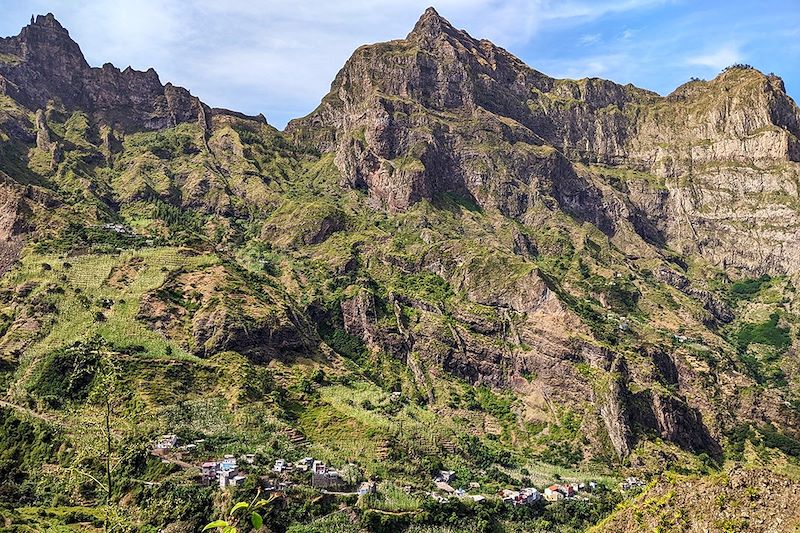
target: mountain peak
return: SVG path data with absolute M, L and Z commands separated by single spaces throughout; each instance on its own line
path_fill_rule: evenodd
M 64 75 L 64 80 L 73 77 L 76 70 L 82 70 L 88 67 L 78 44 L 70 37 L 69 33 L 55 17 L 51 12 L 45 15 L 31 16 L 31 21 L 29 25 L 23 27 L 19 35 L 8 40 L 6 46 L 12 48 L 11 52 L 20 57 L 24 58 L 25 62 L 42 67 L 43 71 L 49 75 L 60 73 Z
M 426 19 L 427 18 L 431 18 L 442 19 L 442 18 L 433 6 L 429 6 L 423 13 L 420 18 L 420 20 Z
M 57 100 L 69 111 L 80 110 L 92 113 L 101 121 L 119 130 L 130 131 L 163 129 L 179 123 L 196 122 L 207 127 L 207 113 L 211 111 L 205 105 L 183 88 L 162 84 L 156 71 L 151 68 L 144 72 L 128 68 L 122 71 L 107 63 L 101 68 L 93 68 L 86 61 L 79 46 L 52 13 L 31 17 L 31 22 L 23 28 L 17 36 L 0 39 L 0 53 L 14 57 L 14 61 L 0 61 L 0 93 L 10 97 L 33 110 L 45 108 L 51 100 Z
M 409 39 L 416 37 L 419 38 L 434 38 L 443 33 L 456 32 L 455 28 L 432 7 L 428 7 L 420 17 L 411 33 L 408 35 Z
M 52 13 L 48 13 L 45 15 L 38 15 L 34 18 L 32 15 L 31 20 L 31 26 L 36 26 L 36 27 L 52 29 L 57 31 L 62 32 L 68 35 L 68 31 L 62 26 Z

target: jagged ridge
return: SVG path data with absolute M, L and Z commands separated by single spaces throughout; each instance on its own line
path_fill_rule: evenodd
M 16 36 L 0 39 L 0 52 L 4 58 L 0 63 L 0 93 L 7 95 L 31 109 L 44 109 L 54 99 L 71 110 L 79 109 L 96 115 L 100 122 L 118 130 L 127 131 L 163 129 L 183 122 L 197 122 L 207 128 L 210 112 L 209 108 L 186 90 L 169 83 L 162 85 L 156 72 L 152 68 L 143 73 L 129 67 L 122 71 L 107 62 L 100 68 L 93 68 L 88 65 L 79 47 L 52 14 L 38 16 Z
M 538 209 L 552 199 L 561 209 L 591 222 L 612 236 L 630 226 L 645 240 L 689 254 L 698 253 L 717 265 L 756 273 L 797 271 L 800 255 L 795 231 L 799 226 L 793 181 L 798 172 L 800 110 L 786 94 L 781 79 L 750 69 L 733 68 L 710 82 L 691 82 L 664 98 L 652 92 L 599 79 L 555 80 L 532 69 L 501 48 L 456 29 L 430 8 L 406 39 L 359 48 L 336 77 L 330 93 L 310 116 L 291 122 L 286 131 L 296 139 L 333 153 L 346 185 L 367 190 L 375 204 L 396 211 L 443 193 L 462 195 L 524 222 L 535 223 Z M 768 209 L 787 219 L 787 233 L 776 232 L 765 218 Z M 637 171 L 639 180 L 614 181 L 616 167 Z M 747 197 L 760 196 L 760 206 L 753 206 Z M 604 181 L 620 191 L 604 190 Z

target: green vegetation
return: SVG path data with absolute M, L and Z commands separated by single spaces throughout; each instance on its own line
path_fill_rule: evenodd
M 42 464 L 51 462 L 57 458 L 61 443 L 61 438 L 57 431 L 45 424 L 38 421 L 31 421 L 16 415 L 9 409 L 0 408 L 0 474 L 5 481 L 0 486 L 0 505 L 17 505 L 35 502 L 41 494 L 34 473 L 38 471 Z M 47 487 L 48 496 L 54 497 L 58 492 L 58 487 Z
M 580 430 L 582 422 L 581 418 L 574 412 L 566 411 L 556 424 L 547 425 L 547 431 L 538 433 L 537 440 L 540 444 L 544 444 L 544 449 L 537 454 L 537 458 L 542 462 L 567 468 L 575 466 L 583 460 L 583 437 Z
M 250 502 L 243 501 L 234 504 L 229 513 L 229 517 L 213 521 L 207 524 L 203 527 L 203 531 L 212 530 L 216 530 L 222 533 L 236 533 L 244 524 L 251 525 L 254 531 L 260 530 L 264 522 L 262 514 L 269 506 L 275 498 L 274 494 L 268 499 L 259 499 L 257 494 L 255 498 Z
M 768 284 L 771 280 L 771 276 L 764 275 L 754 279 L 746 279 L 735 282 L 730 287 L 730 294 L 735 299 L 747 299 L 751 298 L 760 292 L 764 286 Z
M 486 387 L 479 387 L 477 388 L 468 388 L 465 393 L 469 399 L 470 393 L 474 393 L 475 399 L 480 408 L 500 420 L 512 421 L 516 420 L 512 412 L 513 396 L 509 395 L 500 395 L 494 393 Z
M 621 314 L 627 314 L 636 310 L 637 303 L 641 295 L 637 288 L 630 277 L 618 277 L 609 280 L 596 275 L 594 275 L 585 281 L 589 289 L 592 293 L 601 294 L 609 308 L 615 312 Z
M 399 277 L 393 286 L 397 291 L 410 297 L 433 303 L 440 303 L 446 301 L 453 296 L 453 292 L 448 283 L 438 275 L 426 272 L 423 272 L 410 275 L 403 275 Z
M 777 312 L 770 315 L 769 319 L 761 323 L 749 323 L 742 325 L 738 332 L 736 340 L 740 352 L 744 352 L 751 344 L 760 344 L 773 347 L 780 351 L 786 350 L 791 344 L 790 331 L 788 327 L 779 326 L 780 316 Z
M 392 513 L 400 513 L 420 510 L 423 505 L 423 500 L 420 496 L 408 494 L 401 488 L 391 483 L 384 483 L 379 486 L 377 493 L 366 495 L 360 499 L 359 506 L 364 509 L 384 511 Z
M 35 249 L 40 254 L 62 254 L 82 248 L 92 253 L 111 253 L 123 249 L 138 249 L 153 244 L 152 240 L 146 237 L 117 231 L 113 229 L 101 226 L 89 226 L 75 222 L 70 222 L 57 236 L 37 243 Z
M 197 143 L 197 130 L 195 125 L 184 124 L 173 128 L 156 132 L 138 133 L 126 136 L 125 141 L 126 151 L 131 154 L 149 152 L 162 159 L 172 159 L 182 156 L 194 154 L 200 152 Z
M 88 399 L 89 392 L 98 370 L 99 360 L 97 345 L 97 339 L 89 344 L 79 343 L 71 347 L 59 349 L 46 357 L 40 367 L 37 377 L 32 381 L 30 390 L 31 394 L 47 403 L 49 408 L 58 408 L 63 407 L 62 402 L 82 402 Z
M 750 423 L 743 423 L 735 426 L 728 434 L 729 452 L 732 458 L 739 460 L 743 458 L 746 443 L 750 442 L 757 446 L 777 450 L 796 460 L 800 460 L 800 439 L 782 431 L 770 424 L 756 426 Z
M 17 232 L 0 249 L 2 268 L 11 267 L 0 279 L 0 381 L 5 384 L 0 433 L 1 516 L 8 527 L 58 531 L 107 527 L 118 531 L 197 530 L 216 516 L 209 529 L 248 531 L 263 525 L 277 532 L 345 531 L 440 532 L 582 531 L 610 513 L 623 497 L 615 479 L 629 468 L 652 473 L 666 464 L 684 463 L 686 472 L 708 472 L 711 459 L 679 448 L 685 434 L 667 435 L 652 416 L 653 401 L 643 391 L 686 395 L 712 412 L 729 400 L 720 384 L 749 379 L 731 373 L 736 356 L 751 378 L 740 395 L 773 386 L 791 402 L 796 371 L 785 358 L 797 327 L 789 279 L 764 277 L 729 284 L 723 271 L 697 281 L 735 308 L 731 324 L 715 324 L 702 298 L 657 283 L 652 273 L 664 258 L 690 273 L 704 268 L 669 250 L 640 250 L 628 227 L 616 227 L 613 238 L 562 205 L 571 195 L 538 175 L 565 161 L 551 146 L 505 141 L 499 131 L 517 132 L 522 125 L 506 117 L 461 117 L 450 111 L 432 113 L 408 99 L 382 95 L 397 125 L 429 113 L 422 139 L 433 135 L 433 128 L 473 128 L 463 154 L 485 185 L 470 193 L 441 193 L 398 213 L 378 211 L 375 193 L 342 186 L 341 157 L 300 146 L 264 122 L 215 111 L 208 130 L 195 123 L 146 132 L 113 131 L 93 115 L 51 103 L 45 112 L 55 151 L 40 149 L 0 130 L 0 180 L 21 195 L 1 213 L 26 240 L 16 250 Z M 322 494 L 299 472 L 271 506 L 261 501 L 257 486 L 274 477 L 270 463 L 278 457 L 293 461 L 311 455 L 360 480 L 381 480 L 375 495 Z M 602 488 L 585 499 L 518 507 L 503 505 L 495 495 L 504 488 L 603 479 Z M 799 443 L 783 425 L 746 425 L 729 432 L 726 442 L 731 458 L 749 450 L 798 458 Z M 197 483 L 196 466 L 209 458 L 254 453 L 245 483 L 227 492 Z M 630 187 L 663 190 L 663 179 L 640 170 L 598 165 L 577 166 L 578 174 L 611 194 Z M 532 91 L 529 107 L 557 112 L 590 110 L 582 95 L 600 89 L 595 80 L 557 81 L 551 92 Z M 393 161 L 379 160 L 381 175 L 422 173 L 429 141 L 420 141 Z M 485 501 L 431 498 L 432 476 L 444 469 L 456 471 L 455 487 L 488 496 Z M 617 456 L 606 419 L 618 412 L 621 431 L 630 429 L 636 463 Z M 31 131 L 32 112 L 0 96 L 0 123 Z M 165 432 L 194 447 L 153 454 L 152 443 Z M 396 43 L 382 46 L 400 62 L 425 52 Z M 344 139 L 367 151 L 367 130 L 361 126 Z M 612 105 L 592 112 L 622 119 L 627 111 Z M 616 380 L 628 387 L 616 400 L 605 394 Z M 670 361 L 680 370 L 680 386 L 667 379 Z M 494 194 L 508 202 L 498 207 L 483 200 Z M 662 406 L 667 421 L 686 418 Z M 521 184 L 511 166 L 527 169 Z M 316 134 L 342 140 L 327 129 Z

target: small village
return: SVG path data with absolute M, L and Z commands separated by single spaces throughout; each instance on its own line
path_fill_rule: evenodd
M 258 474 L 259 484 L 263 493 L 279 493 L 297 485 L 308 485 L 324 494 L 364 496 L 377 493 L 379 485 L 376 480 L 355 479 L 352 475 L 343 475 L 342 470 L 334 468 L 314 457 L 306 457 L 293 462 L 280 458 L 270 460 L 268 464 L 260 464 L 255 453 L 248 453 L 237 457 L 228 453 L 220 458 L 197 463 L 184 461 L 185 454 L 194 454 L 205 441 L 201 439 L 182 445 L 175 434 L 167 434 L 159 437 L 150 452 L 165 463 L 175 464 L 185 469 L 199 468 L 199 483 L 209 486 L 218 486 L 220 490 L 243 485 L 249 474 Z M 577 499 L 588 500 L 594 492 L 607 489 L 595 481 L 560 483 L 553 483 L 540 490 L 535 487 L 519 487 L 503 489 L 495 493 L 483 493 L 478 482 L 460 483 L 454 471 L 442 470 L 431 481 L 430 490 L 422 491 L 423 495 L 441 504 L 446 503 L 450 498 L 467 499 L 479 503 L 490 498 L 498 499 L 510 506 L 536 505 L 540 502 L 555 503 L 565 500 Z M 625 492 L 644 486 L 644 482 L 635 477 L 628 477 L 618 486 L 621 491 Z M 404 491 L 411 494 L 413 490 L 411 486 L 402 486 Z M 347 465 L 348 474 L 353 470 L 354 465 Z M 264 474 L 271 463 L 268 475 Z

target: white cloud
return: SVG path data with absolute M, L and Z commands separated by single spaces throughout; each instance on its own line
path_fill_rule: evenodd
M 700 66 L 719 71 L 719 70 L 736 63 L 741 62 L 743 57 L 737 45 L 727 44 L 713 51 L 689 57 L 686 60 L 686 64 L 694 66 Z
M 589 45 L 598 43 L 601 39 L 601 36 L 598 32 L 593 34 L 586 34 L 582 36 L 579 40 L 580 43 L 584 45 Z

